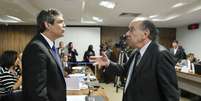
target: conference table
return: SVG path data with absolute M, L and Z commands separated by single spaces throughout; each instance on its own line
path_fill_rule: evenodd
M 99 96 L 103 97 L 104 101 L 109 101 L 109 99 L 105 92 L 104 88 L 100 86 L 100 87 L 87 88 L 76 90 L 67 90 L 66 92 L 67 96 L 78 95 L 79 97 L 79 95 L 94 96 Z M 86 67 L 86 72 L 94 75 L 94 74 L 91 70 L 90 68 Z M 73 70 L 73 72 L 71 73 L 80 72 L 78 70 Z
M 197 95 L 201 96 L 201 75 L 190 73 L 186 73 L 178 71 L 176 73 L 178 81 L 178 85 L 180 89 L 184 90 Z

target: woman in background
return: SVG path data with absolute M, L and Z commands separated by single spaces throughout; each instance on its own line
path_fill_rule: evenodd
M 83 59 L 85 63 L 86 62 L 89 63 L 89 57 L 91 56 L 95 56 L 95 53 L 93 49 L 93 45 L 89 45 L 88 48 L 88 49 L 89 50 L 85 51 Z M 94 74 L 95 72 L 95 67 L 91 64 L 87 64 L 87 66 L 89 66 L 93 72 Z
M 6 97 L 9 97 L 5 100 L 8 101 L 9 101 L 8 99 L 11 95 L 13 92 L 14 91 L 20 88 L 22 82 L 21 71 L 22 67 L 21 66 L 21 61 L 18 56 L 18 53 L 17 52 L 12 50 L 7 50 L 9 51 L 5 51 L 0 58 L 0 94 Z
M 85 51 L 83 59 L 85 62 L 89 62 L 89 57 L 91 56 L 95 56 L 95 53 L 93 49 L 93 45 L 89 45 L 88 48 L 88 49 L 89 50 Z
M 68 44 L 68 61 L 73 63 L 72 64 L 71 66 L 76 66 L 76 62 L 77 62 L 76 56 L 78 56 L 77 50 L 75 48 L 74 50 L 73 44 L 74 43 L 70 42 Z

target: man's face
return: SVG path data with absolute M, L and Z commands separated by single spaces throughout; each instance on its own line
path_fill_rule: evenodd
M 59 16 L 55 16 L 55 20 L 53 24 L 48 24 L 50 25 L 49 28 L 49 32 L 54 34 L 52 35 L 56 38 L 62 37 L 65 30 L 64 26 L 65 28 L 64 20 L 62 15 L 57 15 Z
M 143 29 L 142 26 L 142 22 L 140 21 L 136 22 L 131 22 L 129 26 L 129 30 L 126 34 L 127 42 L 130 47 L 135 48 L 141 48 L 141 45 L 145 39 L 146 35 L 145 37 L 145 32 L 141 29 Z
M 178 44 L 175 42 L 173 42 L 172 45 L 173 48 L 177 48 Z
M 63 58 L 64 60 L 65 61 L 67 62 L 68 60 L 68 56 L 66 55 L 65 54 Z
M 59 45 L 60 48 L 64 48 L 64 42 L 60 42 Z

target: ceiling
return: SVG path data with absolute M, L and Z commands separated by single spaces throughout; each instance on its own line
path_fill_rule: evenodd
M 12 23 L 0 22 L 2 24 L 12 24 L 31 25 L 35 24 L 35 20 L 38 13 L 43 9 L 54 8 L 59 10 L 63 13 L 66 25 L 74 25 L 107 26 L 128 26 L 129 22 L 135 17 L 125 16 L 127 17 L 118 16 L 122 13 L 140 13 L 139 17 L 146 17 L 150 20 L 153 20 L 157 27 L 177 27 L 186 25 L 194 23 L 201 23 L 201 0 L 108 0 L 115 2 L 116 6 L 112 9 L 105 8 L 99 5 L 100 0 L 0 0 L 0 19 L 6 15 L 13 16 L 20 18 L 24 22 L 16 23 Z M 81 19 L 88 21 L 93 21 L 92 16 L 103 18 L 103 22 L 99 22 L 94 24 L 81 23 Z M 172 6 L 181 2 L 185 3 L 185 5 L 176 8 L 172 8 Z M 159 15 L 153 19 L 148 17 L 154 15 Z

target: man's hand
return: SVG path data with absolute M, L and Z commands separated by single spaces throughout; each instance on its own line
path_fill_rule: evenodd
M 102 56 L 90 56 L 90 57 L 89 61 L 92 62 L 94 62 L 95 65 L 98 64 L 100 68 L 101 67 L 103 66 L 108 67 L 110 62 L 106 54 L 104 53 L 102 53 Z

